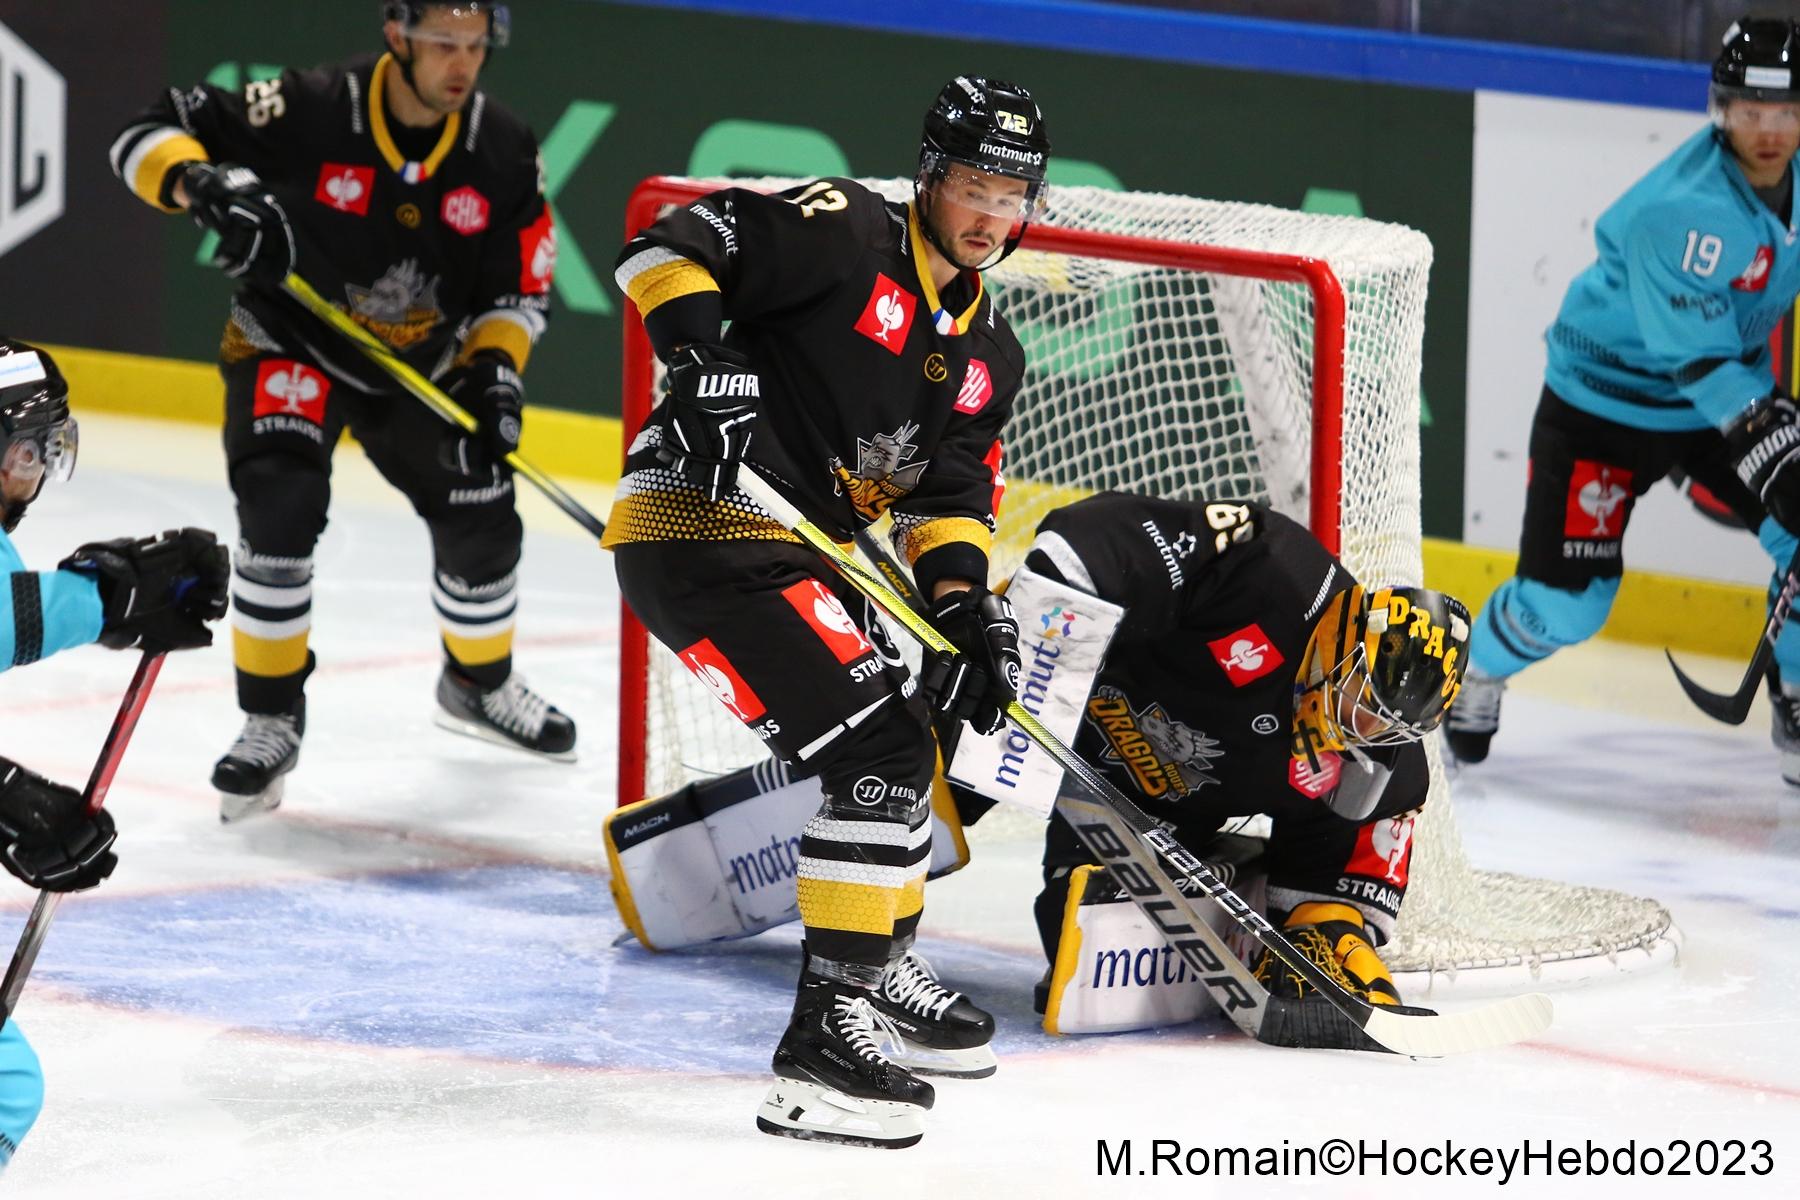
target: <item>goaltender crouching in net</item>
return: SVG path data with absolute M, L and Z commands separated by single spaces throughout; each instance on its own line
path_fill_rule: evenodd
M 848 179 L 826 179 L 771 196 L 733 187 L 671 212 L 625 246 L 616 270 L 669 374 L 669 391 L 631 447 L 608 529 L 622 593 L 645 626 L 783 760 L 817 776 L 825 799 L 799 839 L 797 889 L 806 947 L 793 1016 L 774 1053 L 775 1081 L 757 1117 L 760 1129 L 779 1135 L 897 1148 L 918 1142 L 935 1092 L 908 1067 L 971 1077 L 992 1073 L 991 1017 L 937 983 L 910 952 L 922 908 L 936 748 L 931 707 L 987 730 L 997 728 L 1018 672 L 1017 631 L 1005 601 L 986 589 L 1002 429 L 1023 375 L 1023 353 L 980 274 L 1012 251 L 1042 197 L 1049 144 L 1037 106 L 1022 87 L 966 76 L 947 84 L 927 114 L 914 200 L 892 204 Z M 959 648 L 914 679 L 855 591 L 735 485 L 740 464 L 765 476 L 815 523 L 843 542 L 886 514 L 939 629 Z
M 1428 797 L 1429 775 L 1423 736 L 1440 724 L 1459 690 L 1469 629 L 1468 611 L 1457 599 L 1420 587 L 1364 588 L 1303 525 L 1258 504 L 1170 500 L 1106 492 L 1058 510 L 1041 522 L 1024 571 L 1123 609 L 1087 696 L 1073 747 L 1197 856 L 1242 864 L 1248 839 L 1219 832 L 1226 821 L 1266 813 L 1273 825 L 1261 854 L 1269 918 L 1327 975 L 1370 1004 L 1399 1006 L 1402 999 L 1378 951 L 1393 936 L 1405 894 L 1412 818 Z M 1037 922 L 1049 963 L 1039 1005 L 1058 1005 L 1072 995 L 1075 953 L 1095 953 L 1093 933 L 1081 947 L 1082 903 L 1106 888 L 1094 859 L 1060 812 L 1048 824 Z M 1299 1001 L 1301 1018 L 1261 1037 L 1289 1045 L 1364 1047 L 1302 979 L 1263 949 L 1254 975 L 1273 996 Z M 1143 940 L 1154 948 L 1162 937 L 1143 920 Z M 1138 923 L 1137 911 L 1121 904 L 1120 915 Z

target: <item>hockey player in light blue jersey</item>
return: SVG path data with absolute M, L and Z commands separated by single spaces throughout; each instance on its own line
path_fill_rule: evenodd
M 1785 569 L 1800 533 L 1800 411 L 1774 380 L 1769 338 L 1800 291 L 1793 160 L 1800 143 L 1800 27 L 1787 19 L 1744 18 L 1730 26 L 1713 67 L 1709 104 L 1711 125 L 1692 136 L 1613 204 L 1595 224 L 1599 259 L 1575 279 L 1549 332 L 1546 382 L 1530 433 L 1530 471 L 1517 575 L 1499 587 L 1477 619 L 1464 686 L 1447 724 L 1447 741 L 1458 760 L 1480 762 L 1497 728 L 1502 691 L 1510 675 L 1598 632 L 1620 586 L 1622 538 L 1637 498 L 1676 468 L 1714 494 Z M 1789 625 L 1776 646 L 1775 711 L 1774 736 L 1786 780 L 1800 786 L 1800 627 Z
M 77 454 L 76 422 L 70 416 L 66 383 L 48 353 L 0 337 L 0 673 L 69 648 L 95 642 L 116 649 L 172 650 L 205 646 L 212 641 L 206 622 L 219 620 L 226 611 L 228 562 L 224 548 L 205 530 L 186 529 L 138 540 L 121 539 L 84 545 L 52 572 L 29 572 L 9 537 L 47 482 L 69 477 Z M 0 865 L 31 887 L 70 892 L 96 886 L 114 870 L 115 823 L 105 810 L 87 816 L 82 796 L 0 755 Z M 0 1027 L 0 1169 L 4 1168 L 43 1106 L 43 1081 L 36 1056 L 13 1020 Z

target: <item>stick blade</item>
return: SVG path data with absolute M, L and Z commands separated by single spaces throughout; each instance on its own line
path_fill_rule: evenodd
M 1442 1057 L 1505 1046 L 1536 1036 L 1548 1029 L 1554 1017 L 1551 999 L 1543 993 L 1529 993 L 1461 1012 L 1420 1016 L 1385 1011 L 1381 1006 L 1374 1006 L 1363 1029 L 1371 1038 L 1393 1052 L 1411 1057 Z
M 1669 651 L 1665 650 L 1665 655 L 1686 695 L 1702 712 L 1716 720 L 1731 725 L 1743 724 L 1753 703 L 1760 680 L 1759 674 L 1753 671 L 1738 692 L 1730 695 L 1723 695 L 1711 692 L 1699 685 L 1682 670 Z

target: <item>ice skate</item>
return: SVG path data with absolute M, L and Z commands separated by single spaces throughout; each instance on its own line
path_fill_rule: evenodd
M 888 1048 L 887 1058 L 917 1074 L 980 1079 L 994 1074 L 998 1065 L 990 1045 L 995 1028 L 992 1016 L 972 1003 L 964 994 L 946 989 L 937 982 L 935 970 L 917 953 L 908 952 L 888 967 L 872 999 L 877 1010 L 897 1029 L 904 1045 Z
M 903 1148 L 916 1144 L 924 1134 L 923 1115 L 934 1103 L 933 1087 L 883 1055 L 882 1046 L 901 1044 L 901 1035 L 871 1001 L 868 991 L 806 972 L 803 976 L 792 1019 L 773 1056 L 775 1079 L 759 1109 L 756 1124 L 761 1131 L 780 1136 L 878 1148 Z
M 220 795 L 220 822 L 230 823 L 280 807 L 285 776 L 295 768 L 305 723 L 304 698 L 290 714 L 247 714 L 244 728 L 227 753 L 216 763 L 210 782 Z
M 1791 785 L 1800 786 L 1800 688 L 1782 684 L 1777 673 L 1772 670 L 1769 675 L 1768 688 L 1772 714 L 1771 723 L 1772 743 L 1780 755 L 1780 769 L 1784 781 Z
M 1501 702 L 1507 681 L 1505 676 L 1490 676 L 1471 666 L 1464 677 L 1461 688 L 1450 708 L 1445 725 L 1445 741 L 1455 760 L 1463 764 L 1481 763 L 1488 756 L 1491 739 L 1497 733 Z
M 572 720 L 528 687 L 515 672 L 496 688 L 484 690 L 446 665 L 437 685 L 438 712 L 433 716 L 436 723 L 447 730 L 508 747 L 529 751 L 558 761 L 575 761 L 576 728 Z

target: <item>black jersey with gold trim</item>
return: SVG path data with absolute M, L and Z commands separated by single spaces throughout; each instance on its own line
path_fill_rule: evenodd
M 525 125 L 480 91 L 431 130 L 398 124 L 383 100 L 390 58 L 369 56 L 340 64 L 293 71 L 231 91 L 208 84 L 170 90 L 127 124 L 112 145 L 113 172 L 144 201 L 170 212 L 179 165 L 196 159 L 249 165 L 283 203 L 298 242 L 297 273 L 423 372 L 435 373 L 458 351 L 503 348 L 521 368 L 547 321 L 556 242 L 535 139 Z M 237 293 L 223 351 L 229 361 L 263 351 L 306 353 L 346 381 L 365 390 L 392 390 L 392 384 L 278 290 L 248 285 Z
M 921 577 L 985 579 L 1000 475 L 1000 435 L 1023 375 L 1024 352 L 975 271 L 963 272 L 938 296 L 910 204 L 890 203 L 850 179 L 825 178 L 772 195 L 741 188 L 724 189 L 669 213 L 627 244 L 618 259 L 617 280 L 639 309 L 660 352 L 668 353 L 683 327 L 689 340 L 717 340 L 720 317 L 731 323 L 722 341 L 746 355 L 761 376 L 761 397 L 748 459 L 776 480 L 812 521 L 842 540 L 884 515 L 893 516 L 896 546 Z M 607 541 L 779 537 L 771 522 L 741 493 L 711 505 L 656 460 L 657 422 L 653 416 L 630 450 Z
M 1026 562 L 1031 569 L 1122 606 L 1126 610 L 1091 694 L 1076 747 L 1148 802 L 1146 811 L 1192 821 L 1201 805 L 1207 818 L 1269 812 L 1326 799 L 1359 767 L 1349 754 L 1319 751 L 1317 765 L 1296 750 L 1295 683 L 1313 631 L 1338 596 L 1359 582 L 1302 525 L 1259 504 L 1161 499 L 1104 492 L 1058 510 L 1043 520 Z M 1415 744 L 1370 747 L 1361 752 L 1393 772 L 1382 790 L 1384 808 L 1401 812 L 1424 804 L 1429 783 L 1424 748 Z

